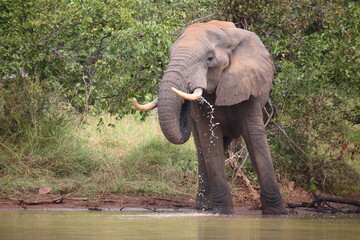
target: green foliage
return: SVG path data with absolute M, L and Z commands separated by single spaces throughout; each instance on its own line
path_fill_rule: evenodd
M 14 83 L 21 85 L 21 79 L 17 80 L 9 77 L 13 75 L 19 76 L 23 72 L 29 79 L 40 82 L 41 86 L 50 90 L 59 89 L 63 92 L 64 97 L 78 110 L 87 114 L 89 107 L 95 113 L 104 109 L 122 115 L 130 111 L 130 99 L 135 96 L 142 100 L 156 94 L 156 87 L 168 62 L 168 50 L 177 35 L 189 20 L 186 11 L 195 7 L 205 7 L 188 0 L 176 1 L 131 0 L 121 1 L 114 0 L 100 1 L 73 1 L 63 0 L 55 2 L 42 0 L 32 0 L 30 1 L 4 1 L 0 3 L 1 14 L 0 39 L 0 84 L 7 85 Z M 205 13 L 192 13 L 191 18 Z

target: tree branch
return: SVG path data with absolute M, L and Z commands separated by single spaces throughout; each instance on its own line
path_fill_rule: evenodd
M 103 44 L 103 41 L 107 38 L 111 36 L 111 33 L 108 33 L 108 34 L 104 36 L 101 38 L 99 46 L 96 52 L 95 53 L 95 54 L 97 57 L 99 53 Z

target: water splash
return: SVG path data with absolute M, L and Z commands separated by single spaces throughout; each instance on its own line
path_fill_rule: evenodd
M 214 116 L 214 110 L 215 110 L 214 106 L 209 103 L 205 98 L 201 97 L 198 100 L 202 105 L 207 104 L 209 106 L 210 110 L 209 115 L 210 123 L 209 127 L 210 126 L 211 135 L 210 138 L 214 137 L 217 138 L 218 138 L 215 134 L 214 129 L 218 124 L 219 126 L 219 122 L 215 123 L 213 122 Z M 210 143 L 213 143 L 213 141 L 210 141 Z

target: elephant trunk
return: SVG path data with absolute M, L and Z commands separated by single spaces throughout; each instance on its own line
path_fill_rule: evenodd
M 176 144 L 182 144 L 186 142 L 190 137 L 192 128 L 191 124 L 190 111 L 190 102 L 180 97 L 171 90 L 171 88 L 175 88 L 179 90 L 184 92 L 188 92 L 187 86 L 181 74 L 177 71 L 171 71 L 168 69 L 165 73 L 160 84 L 158 96 L 158 113 L 159 121 L 162 131 L 164 135 L 171 143 Z

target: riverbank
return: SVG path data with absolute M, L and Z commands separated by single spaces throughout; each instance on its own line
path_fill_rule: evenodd
M 119 121 L 110 115 L 106 115 L 101 118 L 95 117 L 89 119 L 88 123 L 77 126 L 65 126 L 57 132 L 52 128 L 54 136 L 44 139 L 40 137 L 38 133 L 28 138 L 27 144 L 22 146 L 14 145 L 2 152 L 0 159 L 2 174 L 0 181 L 0 208 L 36 208 L 40 209 L 57 208 L 91 209 L 104 208 L 120 209 L 125 207 L 135 207 L 156 209 L 161 208 L 194 208 L 197 189 L 197 162 L 193 139 L 183 145 L 172 145 L 164 139 L 156 119 L 156 115 L 148 117 L 146 121 L 141 121 L 138 117 L 128 116 Z M 247 161 L 240 171 L 236 171 L 230 164 L 226 165 L 227 176 L 235 207 L 259 210 L 260 206 L 258 182 L 250 161 Z M 293 204 L 298 205 L 312 200 L 311 190 L 327 196 L 314 185 L 291 181 L 281 175 L 281 169 L 276 168 L 280 183 L 281 194 L 284 204 Z M 346 185 L 346 181 L 339 189 L 338 193 L 331 193 L 338 197 L 349 198 L 360 200 L 360 192 L 357 184 Z
M 0 209 L 24 209 L 49 210 L 58 209 L 81 210 L 113 210 L 117 211 L 128 210 L 147 210 L 151 211 L 172 210 L 180 210 L 193 211 L 195 203 L 195 196 L 189 195 L 174 196 L 172 195 L 132 195 L 116 194 L 96 195 L 90 198 L 76 195 L 71 193 L 55 194 L 34 194 L 23 196 L 19 195 L 10 197 L 6 196 L 0 196 Z M 294 208 L 289 206 L 300 205 L 306 202 L 309 203 L 313 200 L 311 193 L 305 190 L 300 187 L 290 188 L 284 184 L 280 184 L 283 197 L 283 201 L 290 214 L 302 214 L 314 212 L 322 212 L 315 209 L 303 207 Z M 240 191 L 232 191 L 234 205 L 236 212 L 259 214 L 261 213 L 260 203 L 259 199 L 255 199 L 251 197 L 250 190 L 244 188 Z M 331 203 L 331 207 L 335 210 L 328 213 L 336 213 L 335 208 L 344 212 L 349 211 L 360 213 L 360 208 L 345 204 Z M 351 196 L 353 200 L 360 201 L 360 194 Z M 322 193 L 323 196 L 335 197 Z M 258 194 L 259 191 L 255 189 Z

